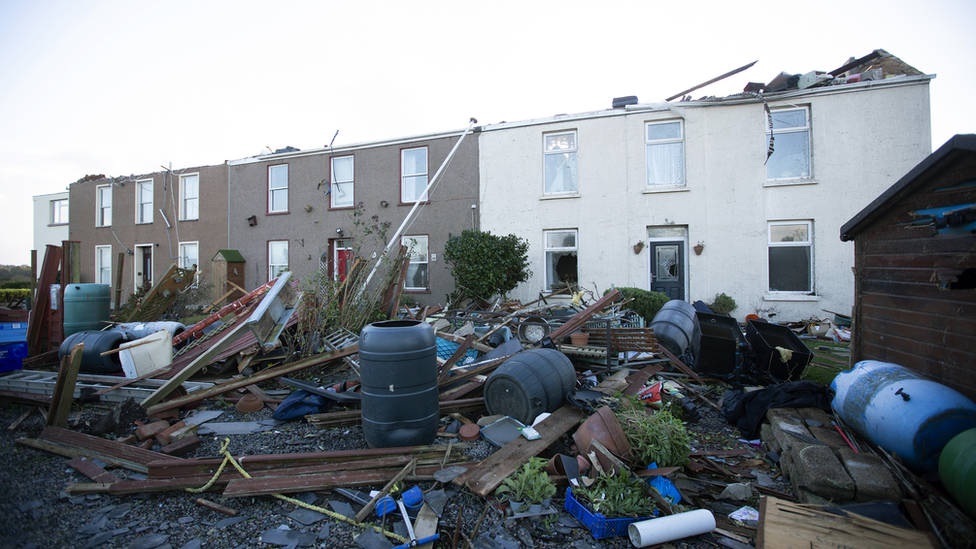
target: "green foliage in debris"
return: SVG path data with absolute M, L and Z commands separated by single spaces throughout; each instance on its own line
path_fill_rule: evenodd
M 556 488 L 545 471 L 547 461 L 541 458 L 533 457 L 503 481 L 495 491 L 495 497 L 500 501 L 528 501 L 539 503 L 555 494 Z
M 737 306 L 733 298 L 724 293 L 721 293 L 716 295 L 712 303 L 707 304 L 714 313 L 722 315 L 728 315 L 737 308 Z
M 609 518 L 627 517 L 636 518 L 652 516 L 656 508 L 655 501 L 644 493 L 645 484 L 639 478 L 631 477 L 626 472 L 613 476 L 601 476 L 589 487 L 572 487 L 574 497 L 579 501 L 586 503 L 594 512 Z
M 684 466 L 689 462 L 690 444 L 691 438 L 681 421 L 670 412 L 668 405 L 652 415 L 647 415 L 643 404 L 629 402 L 615 412 L 615 414 L 631 446 L 631 452 L 639 464 L 646 465 L 656 462 L 659 467 Z
M 461 235 L 453 236 L 447 242 L 444 251 L 444 257 L 451 270 L 451 274 L 455 282 L 455 289 L 446 299 L 451 306 L 457 306 L 468 300 L 487 301 L 497 295 L 503 296 L 529 278 L 532 274 L 529 268 L 528 241 L 513 234 L 502 236 L 476 230 L 464 230 Z
M 649 325 L 657 313 L 669 300 L 668 296 L 663 293 L 650 291 L 632 287 L 623 287 L 618 289 L 624 299 L 632 299 L 634 300 L 625 305 L 645 319 L 645 324 Z

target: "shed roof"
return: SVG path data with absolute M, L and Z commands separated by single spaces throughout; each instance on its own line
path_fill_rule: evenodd
M 225 261 L 229 262 L 247 262 L 243 256 L 238 250 L 226 249 L 222 249 L 217 251 L 212 260 L 217 258 L 217 256 L 222 256 Z
M 840 236 L 842 241 L 854 240 L 855 236 L 886 211 L 889 206 L 897 202 L 923 184 L 943 166 L 945 162 L 950 161 L 963 154 L 976 152 L 976 134 L 957 134 L 950 139 L 936 151 L 927 157 L 893 185 L 841 227 Z

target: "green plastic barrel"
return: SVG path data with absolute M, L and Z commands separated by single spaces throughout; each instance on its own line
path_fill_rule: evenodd
M 65 337 L 84 331 L 97 331 L 104 328 L 110 320 L 110 285 L 104 284 L 70 284 L 64 288 L 64 317 L 63 328 Z
M 971 517 L 976 518 L 976 427 L 962 432 L 951 439 L 942 450 L 938 467 L 940 479 L 946 488 L 959 504 Z

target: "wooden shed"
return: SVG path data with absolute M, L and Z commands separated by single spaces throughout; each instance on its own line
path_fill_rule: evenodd
M 976 134 L 955 136 L 914 168 L 841 228 L 841 241 L 855 241 L 855 307 L 852 340 L 852 361 L 879 360 L 904 366 L 957 390 L 976 401 L 976 227 Z
M 215 302 L 230 302 L 244 296 L 246 292 L 244 290 L 245 260 L 242 254 L 237 250 L 223 249 L 217 251 L 212 260 L 212 272 Z

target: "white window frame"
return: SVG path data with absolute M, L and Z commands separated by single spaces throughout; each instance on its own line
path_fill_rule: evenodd
M 112 285 L 112 245 L 104 245 L 102 246 L 95 246 L 95 278 L 97 284 L 105 284 Z
M 405 235 L 401 237 L 401 245 L 408 247 L 408 259 L 410 264 L 404 282 L 404 291 L 428 291 L 430 283 L 429 239 L 429 235 Z M 409 286 L 412 279 L 410 275 L 413 265 L 421 266 L 425 266 L 424 275 L 424 286 Z M 419 242 L 423 242 L 423 253 L 416 252 L 414 244 Z
M 96 227 L 107 227 L 112 225 L 112 185 L 101 185 L 96 187 Z
M 69 224 L 69 202 L 67 198 L 50 201 L 51 225 L 65 225 Z
M 645 144 L 645 181 L 648 189 L 653 189 L 665 187 L 682 187 L 686 185 L 685 172 L 685 150 L 684 143 L 685 139 L 683 120 L 660 120 L 646 123 L 644 128 Z M 676 143 L 679 147 L 678 157 L 680 164 L 680 173 L 678 181 L 666 181 L 662 182 L 652 181 L 652 165 L 652 150 L 673 148 Z M 678 137 L 653 139 L 649 136 L 652 126 L 678 125 Z
M 812 179 L 812 164 L 813 160 L 810 106 L 795 107 L 771 109 L 771 115 L 774 119 L 778 113 L 793 112 L 803 112 L 805 121 L 805 125 L 784 128 L 776 127 L 771 128 L 768 116 L 765 123 L 765 143 L 768 151 L 770 134 L 771 130 L 774 141 L 774 151 L 766 161 L 766 180 L 773 183 L 805 182 Z M 806 159 L 805 173 L 783 177 L 772 177 L 769 170 L 776 166 L 785 153 L 781 144 L 783 139 L 790 139 L 801 133 L 805 135 Z M 781 155 L 778 159 L 777 154 Z
M 353 154 L 344 156 L 336 157 L 331 158 L 331 173 L 330 206 L 333 209 L 353 207 L 355 203 L 354 198 L 355 163 Z M 336 171 L 336 161 L 349 162 L 349 179 L 340 179 Z
M 816 286 L 814 276 L 815 257 L 813 224 L 813 220 L 784 220 L 780 221 L 771 221 L 767 223 L 767 266 L 766 270 L 767 278 L 767 293 L 774 296 L 805 295 L 803 296 L 815 295 Z M 776 248 L 802 248 L 808 248 L 809 268 L 808 276 L 809 288 L 801 290 L 776 290 L 772 289 L 771 271 L 772 267 L 770 255 L 772 250 Z M 790 225 L 806 225 L 807 241 L 791 241 L 787 242 L 779 241 L 773 242 L 773 228 L 777 226 L 787 226 Z
M 279 277 L 281 273 L 289 270 L 289 240 L 269 240 L 267 244 L 268 272 L 268 282 Z M 285 263 L 275 263 L 273 262 L 275 254 L 272 250 L 273 245 L 283 245 L 284 247 Z
M 401 202 L 404 203 L 426 202 L 429 198 L 426 189 L 429 182 L 428 176 L 429 172 L 429 152 L 427 146 L 417 147 L 401 149 L 401 161 L 400 165 L 401 171 Z M 407 172 L 406 162 L 407 154 L 418 151 L 423 151 L 424 155 L 424 167 L 423 171 L 411 172 Z M 423 178 L 422 190 L 419 196 L 407 196 L 407 183 L 408 179 L 421 178 Z
M 577 130 L 570 130 L 543 134 L 543 195 L 548 196 L 562 196 L 569 195 L 574 196 L 579 194 L 579 160 L 578 153 L 579 147 Z M 572 166 L 570 171 L 572 176 L 572 188 L 568 189 L 550 190 L 549 157 L 555 158 L 560 155 L 569 155 L 572 159 Z M 562 136 L 572 136 L 572 146 L 567 148 L 555 148 L 550 141 L 551 138 L 557 138 Z M 565 162 L 562 162 L 555 170 L 562 170 Z M 555 181 L 555 174 L 551 177 Z
M 280 164 L 276 165 L 268 166 L 267 178 L 268 182 L 267 209 L 267 213 L 272 214 L 289 212 L 289 195 L 288 164 Z M 280 186 L 272 187 L 275 183 Z
M 194 288 L 198 287 L 200 274 L 200 256 L 199 241 L 186 241 L 179 243 L 179 259 L 178 266 L 183 269 L 188 269 L 196 265 L 195 277 L 192 286 Z M 190 261 L 190 255 L 186 252 L 192 247 L 195 251 L 195 262 Z
M 153 206 L 154 200 L 153 196 L 154 186 L 154 179 L 138 180 L 135 186 L 135 200 L 136 204 L 135 213 L 136 217 L 135 224 L 150 224 L 153 222 L 154 212 Z M 148 201 L 145 201 L 144 190 L 148 188 Z
M 579 232 L 578 228 L 565 228 L 559 229 L 543 230 L 543 240 L 544 256 L 543 263 L 545 270 L 545 291 L 551 291 L 555 282 L 555 264 L 551 262 L 551 254 L 569 252 L 577 257 L 577 278 L 579 278 Z M 557 233 L 573 233 L 575 245 L 571 246 L 549 246 L 549 240 L 548 235 Z
M 194 174 L 180 175 L 180 220 L 183 221 L 195 220 L 199 219 L 200 209 L 200 196 L 199 173 Z M 190 190 L 194 191 L 191 194 Z

